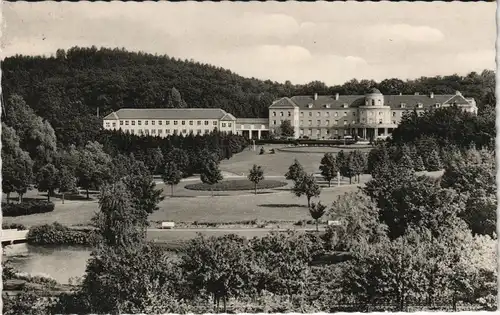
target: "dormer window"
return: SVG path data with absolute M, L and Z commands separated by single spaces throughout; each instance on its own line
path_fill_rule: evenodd
M 417 108 L 423 108 L 423 104 L 422 103 L 418 103 L 417 106 Z
M 346 103 L 344 103 L 343 106 L 343 108 L 348 108 L 348 104 Z
M 309 107 L 307 108 L 312 108 L 313 106 L 312 102 L 311 104 L 310 102 L 307 106 Z
M 401 103 L 400 106 L 402 108 L 406 108 L 406 103 Z
M 329 108 L 332 106 L 329 104 L 325 104 L 325 108 Z
M 440 108 L 441 106 L 441 104 L 440 103 L 436 103 L 435 106 L 435 108 Z

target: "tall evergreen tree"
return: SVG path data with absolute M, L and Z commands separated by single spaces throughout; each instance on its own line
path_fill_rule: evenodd
M 208 159 L 205 164 L 200 175 L 200 178 L 202 182 L 211 186 L 212 197 L 213 195 L 213 185 L 221 181 L 223 178 L 222 174 L 216 161 L 209 159 Z
M 306 175 L 304 171 L 303 167 L 297 159 L 295 159 L 293 164 L 291 165 L 290 166 L 288 171 L 285 175 L 286 180 L 291 180 L 295 182 L 299 181 L 302 177 Z
M 428 155 L 425 161 L 426 163 L 426 167 L 428 171 L 438 171 L 442 169 L 442 166 L 438 152 L 436 150 L 432 150 L 430 153 L 429 157 Z

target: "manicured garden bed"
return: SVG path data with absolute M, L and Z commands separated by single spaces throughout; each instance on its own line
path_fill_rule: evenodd
M 208 191 L 226 191 L 249 190 L 254 190 L 254 183 L 246 179 L 238 179 L 236 180 L 226 180 L 216 184 L 210 185 L 203 183 L 189 184 L 184 187 L 187 189 L 193 190 Z M 272 180 L 263 180 L 257 185 L 257 189 L 267 189 L 283 187 L 287 185 L 287 183 L 282 181 Z

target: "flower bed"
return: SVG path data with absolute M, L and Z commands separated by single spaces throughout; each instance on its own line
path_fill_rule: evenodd
M 227 191 L 250 190 L 254 190 L 254 183 L 246 179 L 240 179 L 236 180 L 226 180 L 216 184 L 210 185 L 203 183 L 189 184 L 185 186 L 186 189 L 202 191 Z M 269 189 L 283 187 L 288 184 L 285 182 L 274 180 L 264 180 L 259 182 L 256 189 Z

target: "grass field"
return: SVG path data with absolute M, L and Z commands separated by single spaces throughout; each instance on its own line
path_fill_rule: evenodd
M 160 209 L 148 217 L 151 221 L 200 222 L 230 222 L 250 220 L 256 219 L 262 221 L 270 220 L 275 221 L 294 221 L 311 219 L 306 205 L 307 205 L 306 197 L 298 198 L 286 190 L 271 194 L 261 194 L 257 196 L 251 194 L 227 196 L 217 196 L 185 197 L 167 198 L 158 205 Z M 54 212 L 9 218 L 4 218 L 5 223 L 19 223 L 29 226 L 57 222 L 66 225 L 85 225 L 89 223 L 93 215 L 98 209 L 98 203 L 94 201 L 74 201 L 63 204 L 57 203 Z M 324 203 L 330 203 L 345 192 L 357 190 L 357 186 L 343 186 L 336 188 L 323 190 L 320 200 Z
M 220 165 L 221 170 L 227 171 L 241 175 L 247 175 L 253 164 L 261 165 L 264 169 L 265 175 L 272 176 L 282 176 L 288 171 L 288 167 L 293 163 L 296 157 L 303 166 L 305 171 L 309 173 L 318 172 L 321 159 L 325 153 L 286 152 L 282 152 L 277 149 L 275 154 L 268 153 L 270 149 L 275 148 L 273 149 L 283 148 L 285 145 L 263 145 L 267 153 L 259 156 L 260 146 L 256 146 L 256 151 L 250 150 L 252 151 L 246 150 L 232 157 L 231 159 L 222 161 Z M 331 148 L 333 153 L 343 150 L 347 152 L 353 149 L 347 149 Z M 311 146 L 310 151 L 319 150 L 316 148 Z M 327 147 L 321 147 L 324 151 Z

